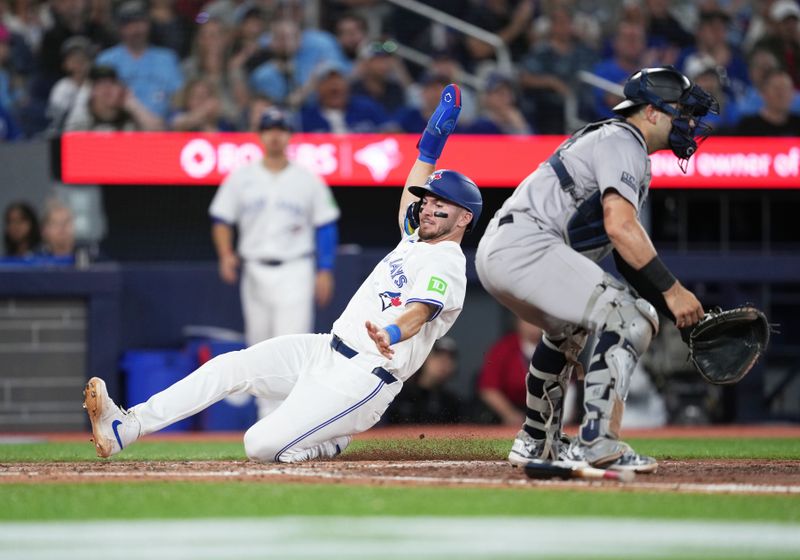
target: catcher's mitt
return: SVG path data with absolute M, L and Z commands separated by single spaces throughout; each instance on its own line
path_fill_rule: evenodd
M 753 307 L 745 306 L 725 311 L 717 310 L 708 313 L 691 331 L 688 338 L 688 343 L 690 350 L 690 359 L 704 379 L 713 384 L 730 384 L 738 382 L 748 373 L 766 349 L 769 341 L 770 326 L 764 313 Z

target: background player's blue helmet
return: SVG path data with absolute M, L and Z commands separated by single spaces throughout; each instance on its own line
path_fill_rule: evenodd
M 660 67 L 642 69 L 629 77 L 624 87 L 625 100 L 614 107 L 614 111 L 624 116 L 628 115 L 628 109 L 649 104 L 672 117 L 672 128 L 669 138 L 669 145 L 673 152 L 681 161 L 681 166 L 685 172 L 687 162 L 698 146 L 697 137 L 701 141 L 707 137 L 711 130 L 709 126 L 700 123 L 700 118 L 710 113 L 719 114 L 719 105 L 714 97 L 695 84 L 675 68 L 669 65 Z
M 420 198 L 427 194 L 431 194 L 469 210 L 472 214 L 472 219 L 465 231 L 471 231 L 481 215 L 482 206 L 482 196 L 476 184 L 463 174 L 450 170 L 437 170 L 429 176 L 425 184 L 421 186 L 409 186 L 409 191 Z

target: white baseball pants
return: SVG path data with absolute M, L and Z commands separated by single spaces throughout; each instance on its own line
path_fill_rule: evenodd
M 368 370 L 362 368 L 330 348 L 331 334 L 304 334 L 277 337 L 243 350 L 224 354 L 214 358 L 183 379 L 142 403 L 131 408 L 140 422 L 142 435 L 157 431 L 175 422 L 199 412 L 229 395 L 244 393 L 281 402 L 275 410 L 252 426 L 244 435 L 245 452 L 249 458 L 269 462 L 292 462 L 314 458 L 320 445 L 335 438 L 360 433 L 376 424 L 403 385 L 398 381 L 388 385 Z

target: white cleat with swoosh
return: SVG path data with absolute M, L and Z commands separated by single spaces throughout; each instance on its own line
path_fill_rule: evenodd
M 97 456 L 103 458 L 107 458 L 118 453 L 139 437 L 140 433 L 140 425 L 133 413 L 129 413 L 118 406 L 114 402 L 108 395 L 105 383 L 101 378 L 93 377 L 87 382 L 84 392 L 84 407 L 87 411 L 92 427 L 93 441 L 95 445 Z

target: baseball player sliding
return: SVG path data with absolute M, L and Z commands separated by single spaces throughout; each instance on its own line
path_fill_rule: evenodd
M 115 405 L 100 378 L 89 379 L 83 396 L 90 420 L 98 457 L 111 457 L 141 437 L 200 411 L 230 394 L 245 392 L 264 398 L 283 400 L 276 410 L 252 426 L 243 437 L 247 457 L 268 462 L 293 462 L 338 455 L 349 443 L 352 435 L 367 430 L 378 421 L 407 378 L 420 367 L 435 342 L 449 330 L 462 309 L 466 287 L 466 263 L 460 245 L 463 236 L 478 220 L 482 206 L 481 193 L 472 181 L 455 171 L 435 170 L 435 164 L 457 120 L 461 104 L 459 87 L 450 84 L 442 92 L 441 100 L 419 142 L 419 157 L 410 170 L 400 201 L 399 224 L 403 236 L 399 244 L 374 268 L 334 324 L 331 334 L 304 334 L 279 336 L 243 350 L 216 357 L 179 382 L 126 411 Z
M 532 358 L 527 376 L 527 417 L 512 446 L 508 459 L 513 464 L 523 466 L 532 460 L 560 460 L 578 464 L 640 472 L 655 472 L 658 463 L 653 458 L 639 455 L 618 438 L 632 371 L 657 331 L 658 319 L 654 307 L 595 264 L 613 249 L 618 262 L 625 262 L 643 282 L 663 297 L 679 328 L 695 324 L 705 315 L 698 299 L 678 282 L 660 259 L 637 217 L 647 195 L 651 178 L 649 154 L 669 147 L 684 166 L 698 146 L 696 138 L 709 132 L 699 119 L 719 109 L 714 99 L 671 66 L 643 69 L 630 77 L 623 90 L 627 99 L 613 109 L 620 117 L 587 125 L 570 137 L 516 189 L 491 220 L 477 250 L 476 265 L 481 283 L 492 295 L 521 318 L 542 327 L 545 333 Z M 570 375 L 580 365 L 577 359 L 589 332 L 599 339 L 584 377 L 584 418 L 577 438 L 571 441 L 562 434 L 561 426 L 564 397 Z

